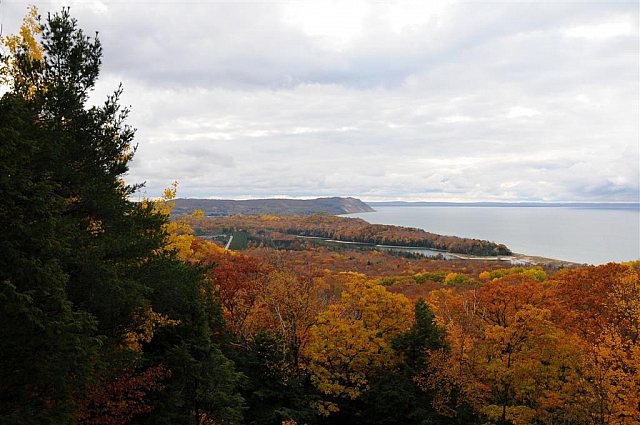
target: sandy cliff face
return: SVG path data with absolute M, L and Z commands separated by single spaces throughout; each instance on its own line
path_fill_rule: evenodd
M 353 213 L 370 212 L 376 211 L 371 207 L 365 203 L 358 199 L 349 197 L 347 198 L 340 198 L 342 206 L 345 211 L 345 214 Z

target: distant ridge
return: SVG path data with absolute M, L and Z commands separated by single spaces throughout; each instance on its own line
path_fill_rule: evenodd
M 458 206 L 467 207 L 554 207 L 577 208 L 586 208 L 593 209 L 597 208 L 606 209 L 640 209 L 640 203 L 580 203 L 576 202 L 566 203 L 521 202 L 418 202 L 396 201 L 388 201 L 384 202 L 368 202 L 367 204 L 373 207 L 378 206 L 404 206 L 408 207 L 415 206 L 449 206 L 454 207 Z
M 270 199 L 236 200 L 198 199 L 179 198 L 174 200 L 175 206 L 172 213 L 176 215 L 190 214 L 197 209 L 202 210 L 206 216 L 226 216 L 239 214 L 250 215 L 308 215 L 322 213 L 333 215 L 376 211 L 359 199 L 348 197 L 330 197 L 307 200 L 289 199 Z

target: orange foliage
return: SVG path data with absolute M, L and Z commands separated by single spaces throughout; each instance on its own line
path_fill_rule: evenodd
M 265 281 L 268 275 L 268 267 L 252 258 L 242 255 L 233 255 L 229 253 L 225 253 L 213 259 L 215 266 L 206 272 L 206 277 L 210 279 L 213 283 L 223 307 L 223 312 L 229 327 L 239 337 L 246 339 L 250 337 L 253 329 L 249 320 L 258 301 Z
M 114 380 L 101 382 L 89 388 L 90 396 L 87 400 L 82 401 L 79 406 L 76 420 L 77 424 L 86 424 L 117 425 L 129 422 L 135 415 L 149 413 L 153 408 L 145 398 L 149 392 L 163 390 L 161 382 L 172 374 L 161 365 L 149 368 L 143 372 L 137 373 L 126 371 Z
M 321 414 L 329 414 L 339 408 L 332 400 L 359 398 L 367 389 L 375 367 L 393 368 L 397 360 L 389 342 L 410 325 L 412 316 L 410 299 L 424 297 L 440 324 L 447 329 L 447 349 L 429 353 L 425 371 L 414 380 L 432 395 L 432 407 L 442 415 L 452 417 L 470 409 L 488 423 L 615 423 L 628 424 L 640 422 L 640 379 L 640 267 L 636 264 L 612 264 L 551 273 L 540 268 L 509 267 L 497 262 L 455 261 L 399 257 L 376 251 L 337 250 L 301 244 L 295 250 L 251 249 L 233 255 L 210 243 L 195 240 L 192 260 L 213 266 L 206 274 L 216 286 L 230 327 L 239 338 L 248 338 L 263 329 L 279 334 L 282 350 L 297 367 L 307 369 L 315 386 L 329 398 L 314 405 Z
M 298 215 L 276 217 L 271 216 L 235 215 L 226 217 L 208 217 L 201 222 L 194 226 L 202 233 L 218 233 L 222 231 L 244 230 L 256 232 L 270 231 L 273 239 L 292 239 L 291 235 L 326 238 L 338 240 L 371 244 L 422 247 L 452 252 L 481 255 L 510 255 L 511 251 L 505 246 L 486 241 L 433 234 L 420 229 L 390 225 L 370 224 L 362 219 L 325 215 L 296 216 Z

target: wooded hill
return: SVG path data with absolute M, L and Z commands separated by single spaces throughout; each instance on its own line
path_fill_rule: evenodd
M 358 199 L 350 197 L 330 197 L 307 200 L 293 199 L 271 199 L 237 200 L 193 199 L 180 198 L 175 200 L 174 215 L 192 214 L 195 210 L 200 210 L 207 216 L 226 216 L 238 214 L 253 215 L 308 215 L 322 213 L 333 215 L 375 211 L 371 207 Z
M 427 248 L 456 253 L 486 256 L 511 255 L 512 253 L 505 245 L 487 241 L 434 234 L 421 229 L 389 225 L 371 224 L 359 218 L 340 217 L 324 215 L 296 216 L 250 216 L 239 215 L 229 217 L 205 218 L 200 221 L 193 221 L 192 225 L 199 235 L 209 235 L 242 230 L 249 231 L 256 235 L 268 231 L 283 234 L 326 238 L 348 242 L 356 242 L 370 244 Z M 271 235 L 270 238 L 279 238 L 279 235 Z

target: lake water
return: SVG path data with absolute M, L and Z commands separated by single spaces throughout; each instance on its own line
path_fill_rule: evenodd
M 580 263 L 599 264 L 636 260 L 640 260 L 640 208 L 583 208 L 561 207 L 515 207 L 433 206 L 375 206 L 376 212 L 349 214 L 345 216 L 359 217 L 371 223 L 395 225 L 420 228 L 433 233 L 487 240 L 507 245 L 513 252 Z

